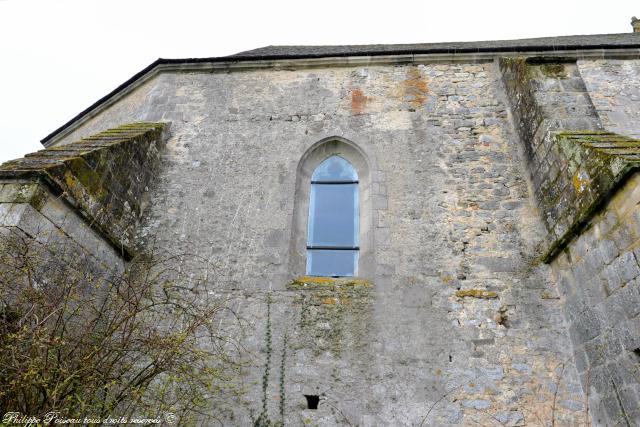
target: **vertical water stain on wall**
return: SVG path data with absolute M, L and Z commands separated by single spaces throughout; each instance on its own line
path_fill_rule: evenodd
M 429 93 L 428 82 L 427 78 L 422 73 L 420 69 L 415 67 L 407 67 L 406 78 L 401 83 L 398 89 L 398 97 L 402 100 L 409 103 L 414 108 L 418 108 L 424 105 L 428 98 Z
M 366 106 L 370 99 L 369 97 L 365 96 L 361 89 L 354 89 L 351 94 L 351 110 L 353 115 L 362 114 L 364 111 Z

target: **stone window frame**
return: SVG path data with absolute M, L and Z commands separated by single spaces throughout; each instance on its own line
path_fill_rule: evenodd
M 336 155 L 344 158 L 355 168 L 359 179 L 359 256 L 355 277 L 372 279 L 375 273 L 373 227 L 372 175 L 369 158 L 363 150 L 350 140 L 337 136 L 331 136 L 316 142 L 304 153 L 298 164 L 296 176 L 296 184 L 292 233 L 290 248 L 290 273 L 294 278 L 306 274 L 307 237 L 312 174 L 320 163 L 332 156 Z

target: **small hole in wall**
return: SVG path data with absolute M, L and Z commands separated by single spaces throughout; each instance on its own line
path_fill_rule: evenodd
M 452 362 L 453 360 L 453 359 L 452 355 L 449 355 L 449 362 Z
M 497 325 L 501 325 L 505 327 L 505 328 L 509 328 L 509 324 L 508 320 L 507 309 L 506 307 L 501 307 L 497 313 L 495 314 L 493 319 Z
M 639 361 L 640 359 L 640 348 L 637 348 L 633 350 L 634 356 L 635 354 L 636 358 L 638 358 Z
M 317 395 L 304 395 L 307 401 L 307 408 L 310 409 L 315 410 L 318 408 L 319 400 L 319 396 Z

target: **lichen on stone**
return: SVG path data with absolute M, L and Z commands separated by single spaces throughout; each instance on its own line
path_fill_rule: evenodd
M 469 289 L 465 290 L 459 290 L 455 292 L 455 295 L 460 298 L 470 297 L 474 298 L 483 299 L 493 299 L 498 298 L 498 294 L 496 292 L 487 290 L 479 289 Z
M 567 76 L 565 68 L 562 63 L 545 63 L 540 66 L 541 71 L 544 76 L 556 78 L 566 78 Z
M 542 258 L 544 262 L 550 262 L 580 231 L 603 204 L 640 163 L 640 141 L 626 136 L 604 131 L 582 130 L 578 131 L 561 131 L 552 133 L 551 138 L 566 163 L 566 175 L 559 175 L 555 182 L 549 183 L 540 200 L 552 225 L 565 224 L 564 228 L 549 234 Z M 562 198 L 550 197 L 549 194 L 561 194 Z
M 0 165 L 0 179 L 10 182 L 29 180 L 49 187 L 46 191 L 30 195 L 11 194 L 8 188 L 3 197 L 15 198 L 14 203 L 30 202 L 36 209 L 40 209 L 46 198 L 47 191 L 63 196 L 82 216 L 126 258 L 130 258 L 135 251 L 133 245 L 136 222 L 140 215 L 140 201 L 151 177 L 153 169 L 158 163 L 158 147 L 163 143 L 162 136 L 167 127 L 167 123 L 149 123 L 144 122 L 123 125 L 66 145 L 46 149 Z
M 361 287 L 368 288 L 372 286 L 371 282 L 365 279 L 350 277 L 332 277 L 310 276 L 301 276 L 289 282 L 288 289 L 310 289 L 331 288 L 356 288 Z

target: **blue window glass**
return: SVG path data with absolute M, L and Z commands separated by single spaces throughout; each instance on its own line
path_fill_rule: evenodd
M 341 157 L 337 156 L 332 156 L 325 160 L 317 167 L 312 176 L 312 182 L 358 182 L 358 177 L 356 171 L 350 163 Z
M 338 156 L 332 156 L 325 160 L 317 167 L 312 176 L 309 212 L 307 250 L 307 274 L 317 276 L 351 276 L 355 275 L 358 260 L 359 246 L 359 207 L 358 176 L 352 165 L 344 159 Z
M 358 250 L 345 250 L 315 249 L 309 249 L 307 252 L 307 274 L 315 276 L 335 277 L 346 276 L 353 276 L 358 258 Z
M 357 221 L 354 220 L 358 211 L 358 184 L 354 183 L 337 185 L 331 184 L 314 183 L 311 188 L 310 209 L 310 224 L 308 236 L 310 246 L 341 246 L 350 247 L 357 246 Z

